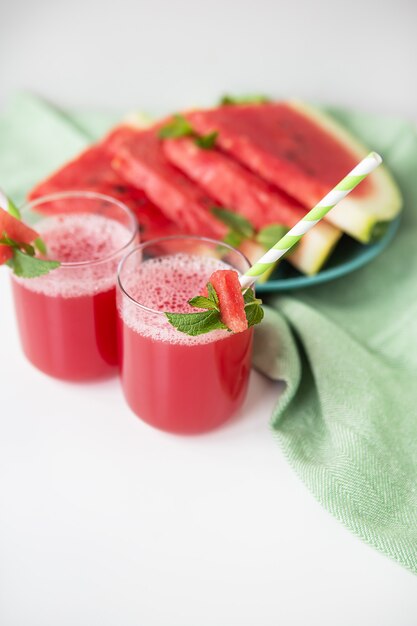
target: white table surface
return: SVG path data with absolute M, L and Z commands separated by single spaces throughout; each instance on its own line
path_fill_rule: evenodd
M 19 350 L 6 269 L 0 271 L 0 626 L 413 626 L 417 623 L 416 577 L 355 538 L 315 501 L 286 462 L 268 427 L 268 419 L 281 387 L 253 372 L 247 403 L 239 416 L 220 430 L 204 437 L 182 438 L 162 434 L 141 423 L 124 404 L 118 381 L 78 386 L 53 381 L 29 366 Z M 100 1 L 15 0 L 0 8 L 0 106 L 6 103 L 15 89 L 30 89 L 66 106 L 166 111 L 195 103 L 208 103 L 224 92 L 267 92 L 416 118 L 417 98 L 415 75 L 417 3 L 405 0 L 343 4 L 330 1 L 281 3 L 271 0 L 213 0 L 209 3 L 174 0 L 119 0 L 111 5 Z
M 126 406 L 117 380 L 99 384 L 74 385 L 53 381 L 30 366 L 20 352 L 6 270 L 0 271 L 0 370 L 1 392 L 0 429 L 0 626 L 269 626 L 284 625 L 357 626 L 414 626 L 417 622 L 417 594 L 415 577 L 350 534 L 315 501 L 288 465 L 268 426 L 268 419 L 281 387 L 253 372 L 247 402 L 239 415 L 224 427 L 208 435 L 190 438 L 166 435 L 143 424 Z

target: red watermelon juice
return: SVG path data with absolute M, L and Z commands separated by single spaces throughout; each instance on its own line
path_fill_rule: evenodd
M 117 294 L 117 301 L 119 317 L 121 380 L 126 399 L 131 408 L 142 420 L 159 429 L 180 434 L 194 434 L 208 431 L 222 424 L 238 410 L 245 398 L 251 363 L 252 341 L 252 329 L 236 334 L 221 329 L 194 337 L 181 333 L 169 324 L 164 312 L 196 312 L 186 301 L 200 293 L 214 270 L 234 268 L 243 273 L 249 267 L 246 259 L 237 251 L 219 242 L 191 237 L 163 239 L 143 244 L 126 256 L 120 267 Z
M 59 260 L 62 266 L 43 276 L 23 279 L 13 276 L 12 282 L 15 306 L 22 347 L 30 362 L 48 375 L 66 380 L 75 381 L 98 379 L 117 373 L 118 359 L 117 351 L 115 286 L 118 262 L 136 239 L 136 226 L 134 218 L 122 204 L 113 202 L 112 198 L 94 198 L 94 204 L 85 199 L 80 204 L 80 194 L 70 194 L 77 197 L 77 209 L 53 214 L 52 210 L 44 211 L 50 215 L 35 223 L 46 245 L 48 258 Z M 67 199 L 67 204 L 70 209 L 76 205 Z M 60 208 L 65 204 L 60 197 Z M 37 211 L 42 208 L 37 200 Z

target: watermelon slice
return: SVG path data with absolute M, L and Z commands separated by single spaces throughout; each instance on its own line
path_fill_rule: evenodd
M 224 206 L 241 214 L 249 220 L 256 230 L 275 223 L 280 223 L 291 229 L 307 212 L 300 204 L 285 193 L 270 185 L 218 150 L 202 150 L 189 138 L 163 141 L 163 149 L 168 159 Z M 342 235 L 340 230 L 325 222 L 320 222 L 313 231 L 304 236 L 296 250 L 288 256 L 288 261 L 303 273 L 309 275 L 317 273 L 327 260 Z M 261 254 L 256 254 L 256 258 L 249 258 L 253 263 Z M 262 248 L 262 254 L 266 251 Z
M 235 270 L 217 270 L 211 276 L 209 280 L 216 291 L 219 300 L 220 316 L 223 323 L 232 331 L 236 333 L 244 331 L 249 327 L 244 309 L 245 305 L 238 274 Z
M 272 223 L 281 223 L 290 228 L 305 215 L 306 211 L 301 205 L 286 194 L 278 190 L 273 191 L 271 186 L 230 158 L 217 150 L 207 150 L 199 148 L 193 140 L 186 138 L 163 141 L 163 150 L 169 161 L 194 181 L 220 204 L 245 216 L 257 230 Z
M 309 208 L 315 204 L 367 154 L 368 150 L 329 116 L 308 105 L 297 102 L 281 102 L 268 104 L 233 106 L 225 106 L 210 110 L 190 112 L 187 117 L 198 132 L 204 134 L 218 130 L 217 144 L 265 180 L 283 190 Z M 380 167 L 327 215 L 327 220 L 360 241 L 367 243 L 382 234 L 388 222 L 395 218 L 402 206 L 401 195 L 393 179 L 384 167 Z
M 129 137 L 113 142 L 112 149 L 114 156 L 112 164 L 116 171 L 131 185 L 144 190 L 147 195 L 164 213 L 166 217 L 182 227 L 188 233 L 218 238 L 222 238 L 226 231 L 225 226 L 221 223 L 211 214 L 210 209 L 215 203 L 204 191 L 169 163 L 162 149 L 162 142 L 158 136 L 158 127 L 144 131 L 137 131 Z
M 37 232 L 22 222 L 11 215 L 1 207 L 0 210 L 0 236 L 6 235 L 10 238 L 20 243 L 30 244 L 39 237 Z M 8 246 L 0 245 L 0 265 L 3 264 L 12 257 L 12 251 Z
M 30 200 L 57 192 L 73 190 L 84 190 L 97 192 L 113 197 L 127 205 L 135 213 L 140 225 L 142 240 L 148 240 L 164 236 L 180 234 L 182 229 L 169 219 L 151 202 L 143 191 L 126 183 L 111 166 L 112 150 L 114 145 L 130 136 L 133 130 L 127 125 L 114 130 L 98 144 L 92 146 L 36 186 L 28 196 Z M 44 205 L 43 210 L 53 212 L 61 209 L 66 206 L 55 201 Z

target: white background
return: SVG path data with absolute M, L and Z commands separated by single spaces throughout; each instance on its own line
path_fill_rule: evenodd
M 355 538 L 315 502 L 285 461 L 267 423 L 280 387 L 253 373 L 248 401 L 240 415 L 225 427 L 205 437 L 179 438 L 158 433 L 137 420 L 124 404 L 117 380 L 104 384 L 76 386 L 52 381 L 28 365 L 20 353 L 5 269 L 0 275 L 0 626 L 292 626 L 414 626 L 417 622 L 416 578 Z M 222 92 L 267 92 L 417 118 L 417 92 L 415 76 L 417 4 L 412 1 L 344 3 L 335 2 L 219 1 L 99 1 L 16 0 L 0 4 L 0 105 L 4 105 L 14 89 L 30 89 L 62 105 L 103 109 L 138 108 L 157 112 L 212 101 Z
M 1 0 L 0 5 L 0 97 L 4 102 L 13 89 L 28 88 L 65 105 L 96 107 L 140 107 L 153 112 L 212 102 L 223 92 L 264 92 L 282 96 L 295 96 L 373 111 L 404 114 L 415 119 L 417 110 L 416 41 L 417 3 L 413 0 L 368 0 L 345 2 L 334 0 L 125 0 L 72 0 L 68 3 L 61 0 Z

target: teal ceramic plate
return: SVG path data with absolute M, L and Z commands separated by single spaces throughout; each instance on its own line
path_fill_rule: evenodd
M 390 225 L 385 234 L 378 242 L 367 245 L 361 244 L 348 237 L 344 237 L 339 243 L 324 269 L 314 276 L 305 276 L 292 267 L 289 263 L 282 261 L 266 283 L 257 284 L 256 289 L 258 293 L 278 292 L 309 287 L 337 279 L 346 275 L 358 269 L 368 263 L 380 254 L 392 240 L 398 228 L 401 217 L 397 217 Z

